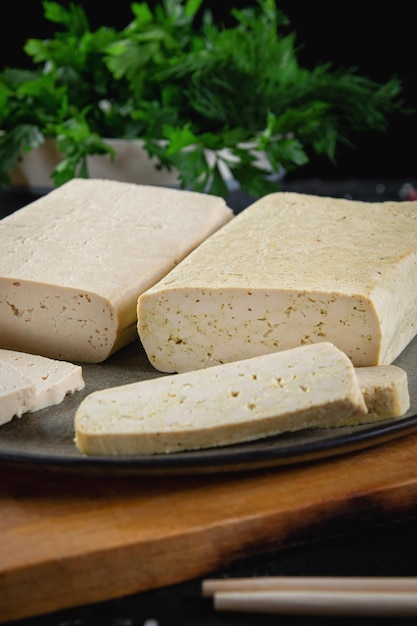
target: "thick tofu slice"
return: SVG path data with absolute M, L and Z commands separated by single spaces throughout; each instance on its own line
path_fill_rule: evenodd
M 36 397 L 36 390 L 34 382 L 28 377 L 21 373 L 13 366 L 0 360 L 0 425 L 7 423 L 15 416 L 20 417 L 30 409 L 34 402 Z
M 408 377 L 406 371 L 399 367 L 394 365 L 382 365 L 356 368 L 356 373 L 363 396 L 368 410 L 367 421 L 376 421 L 384 419 L 401 417 L 407 412 L 410 407 L 410 398 L 408 384 Z
M 331 341 L 349 356 L 355 366 L 372 366 L 392 363 L 417 332 L 417 202 L 368 203 L 293 193 L 278 192 L 261 198 L 203 244 L 159 282 L 140 296 L 138 303 L 138 333 L 149 359 L 156 369 L 165 372 L 183 372 L 322 341 Z
M 30 379 L 35 386 L 35 397 L 26 410 L 32 412 L 61 403 L 68 394 L 81 390 L 86 386 L 83 378 L 82 367 L 68 362 L 55 360 L 40 356 L 10 350 L 0 349 L 0 362 L 8 364 L 15 367 L 21 374 Z
M 69 361 L 100 362 L 137 337 L 136 305 L 138 296 L 161 278 L 206 238 L 234 216 L 222 198 L 180 190 L 131 184 L 107 180 L 75 179 L 0 221 L 0 238 L 2 245 L 0 260 L 0 347 Z
M 91 393 L 80 404 L 75 416 L 75 443 L 79 450 L 88 455 L 148 455 L 221 446 L 301 429 L 361 423 L 366 420 L 366 407 L 352 363 L 345 354 L 328 342 L 323 342 L 205 369 L 151 379 Z

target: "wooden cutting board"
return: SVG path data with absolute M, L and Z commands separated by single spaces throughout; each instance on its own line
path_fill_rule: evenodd
M 240 558 L 295 544 L 336 532 L 350 531 L 356 522 L 373 524 L 417 513 L 417 434 L 410 435 L 369 449 L 306 464 L 221 475 L 145 477 L 123 476 L 105 477 L 28 469 L 3 465 L 0 492 L 0 621 L 4 622 L 127 595 L 208 575 Z

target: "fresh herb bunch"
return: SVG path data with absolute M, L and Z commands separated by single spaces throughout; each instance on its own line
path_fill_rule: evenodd
M 48 138 L 55 138 L 63 159 L 51 175 L 57 186 L 76 176 L 88 177 L 87 155 L 114 154 L 106 142 L 107 138 L 142 139 L 149 155 L 158 157 L 163 167 L 178 169 L 181 187 L 227 196 L 228 189 L 221 163 L 226 164 L 243 191 L 260 196 L 277 189 L 269 170 L 258 159 L 259 153 L 266 155 L 273 173 L 293 170 L 307 163 L 312 153 L 326 156 L 334 162 L 338 143 L 349 144 L 351 133 L 358 131 L 383 131 L 387 128 L 389 115 L 402 110 L 400 82 L 395 76 L 383 85 L 357 74 L 354 69 L 336 70 L 329 64 L 317 65 L 311 72 L 298 63 L 296 35 L 284 13 L 278 9 L 274 0 L 258 0 L 251 8 L 230 10 L 230 25 L 216 24 L 211 11 L 202 9 L 203 0 L 164 0 L 153 9 L 145 2 L 131 4 L 132 21 L 123 29 L 101 26 L 93 31 L 81 5 L 70 4 L 67 8 L 56 2 L 43 1 L 44 18 L 59 25 L 52 38 L 44 40 L 29 38 L 23 49 L 30 59 L 31 69 L 7 68 L 0 73 L 0 182 L 10 182 L 9 172 L 22 152 L 37 148 Z

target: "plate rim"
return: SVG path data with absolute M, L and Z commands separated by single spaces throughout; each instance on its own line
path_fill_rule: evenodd
M 60 456 L 56 454 L 7 451 L 0 446 L 0 463 L 18 466 L 29 465 L 34 468 L 63 471 L 121 472 L 132 472 L 137 475 L 146 474 L 162 474 L 205 473 L 239 471 L 270 467 L 294 465 L 338 456 L 348 453 L 370 448 L 408 435 L 417 430 L 417 414 L 349 427 L 350 432 L 323 439 L 318 438 L 306 444 L 298 443 L 285 447 L 269 445 L 273 439 L 279 439 L 281 434 L 240 444 L 184 452 L 151 455 L 79 456 Z M 295 433 L 282 433 L 289 436 Z

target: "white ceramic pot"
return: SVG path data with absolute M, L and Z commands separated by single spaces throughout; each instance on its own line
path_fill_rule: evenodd
M 91 178 L 108 179 L 140 184 L 179 187 L 178 172 L 174 168 L 170 171 L 160 165 L 158 159 L 149 157 L 140 140 L 109 139 L 105 140 L 115 151 L 114 159 L 109 155 L 93 155 L 87 157 L 88 172 Z M 53 139 L 48 139 L 40 147 L 22 155 L 18 163 L 10 173 L 13 186 L 36 191 L 46 191 L 52 189 L 54 185 L 51 175 L 54 169 L 62 158 Z M 219 162 L 219 169 L 230 191 L 238 190 L 239 186 L 226 163 L 234 164 L 238 159 L 227 149 L 223 149 L 218 153 L 221 158 Z M 258 166 L 270 171 L 270 166 L 264 154 L 254 151 Z M 208 150 L 206 156 L 209 163 L 214 163 L 217 157 L 215 153 Z M 271 180 L 278 181 L 286 173 L 282 171 L 279 175 L 271 174 Z
M 178 174 L 176 170 L 169 171 L 161 166 L 156 158 L 150 158 L 143 146 L 143 142 L 136 140 L 124 140 L 110 139 L 106 142 L 116 151 L 113 160 L 110 155 L 95 155 L 87 157 L 88 170 L 91 178 L 109 179 L 132 183 L 168 186 L 178 186 Z M 57 149 L 55 141 L 51 139 L 47 141 L 38 148 L 22 155 L 18 163 L 10 173 L 13 185 L 36 190 L 54 188 L 54 183 L 50 175 L 61 159 L 61 156 Z

